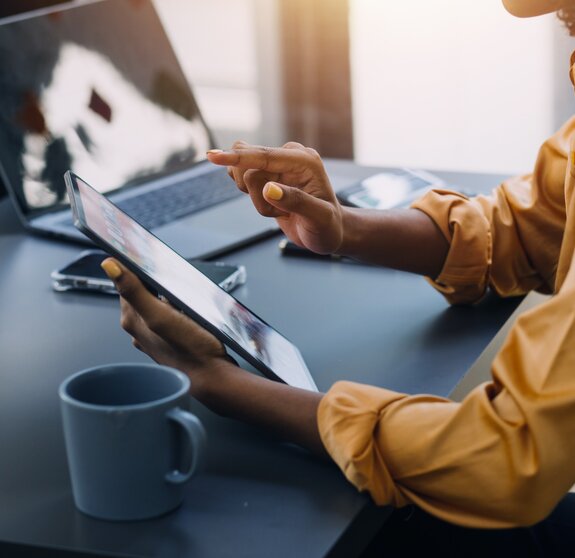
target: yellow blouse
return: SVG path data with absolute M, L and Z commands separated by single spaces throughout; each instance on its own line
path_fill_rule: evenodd
M 325 447 L 347 477 L 358 489 L 368 491 L 377 504 L 399 506 L 414 503 L 435 516 L 459 525 L 486 528 L 499 528 L 533 524 L 545 517 L 575 482 L 575 265 L 571 265 L 575 248 L 575 121 L 574 117 L 541 147 L 533 173 L 504 181 L 491 195 L 472 198 L 444 190 L 432 191 L 413 205 L 432 217 L 451 245 L 443 270 L 433 283 L 451 303 L 471 303 L 481 298 L 489 286 L 502 296 L 518 295 L 533 290 L 556 293 L 549 301 L 519 317 L 492 366 L 492 381 L 478 386 L 460 403 L 429 395 L 409 395 L 350 382 L 337 382 L 321 401 L 318 413 L 319 430 Z M 571 75 L 573 80 L 575 53 L 571 58 Z

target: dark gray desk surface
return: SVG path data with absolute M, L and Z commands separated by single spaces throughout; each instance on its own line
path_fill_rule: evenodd
M 149 522 L 109 523 L 87 518 L 74 509 L 66 464 L 57 394 L 58 385 L 67 375 L 86 367 L 109 362 L 146 361 L 146 357 L 131 347 L 129 339 L 119 326 L 118 300 L 100 295 L 59 294 L 50 290 L 49 271 L 69 261 L 81 248 L 24 234 L 6 200 L 0 203 L 0 542 L 49 549 L 69 550 L 121 556 L 204 557 L 354 556 L 385 520 L 388 510 L 376 508 L 366 495 L 358 494 L 334 465 L 313 458 L 304 451 L 271 438 L 263 431 L 217 416 L 195 402 L 193 407 L 205 424 L 210 438 L 207 470 L 189 484 L 184 505 L 175 513 Z M 220 258 L 247 266 L 248 282 L 234 294 L 299 346 L 321 390 L 326 390 L 337 380 L 348 379 L 408 392 L 426 392 L 447 396 L 514 309 L 518 301 L 489 298 L 474 308 L 452 308 L 418 276 L 350 263 L 281 258 L 275 237 Z M 337 187 L 374 171 L 342 162 L 332 162 L 329 168 Z M 442 173 L 445 177 L 470 188 L 495 186 L 501 177 Z

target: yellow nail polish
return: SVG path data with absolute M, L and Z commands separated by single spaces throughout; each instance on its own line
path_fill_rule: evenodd
M 101 267 L 106 273 L 110 279 L 115 280 L 119 278 L 122 274 L 121 268 L 112 260 L 106 260 L 101 263 Z
M 265 193 L 267 197 L 273 200 L 277 201 L 282 199 L 284 193 L 281 187 L 274 183 L 269 182 L 266 186 L 266 191 Z
M 223 153 L 223 150 L 221 149 L 211 149 L 206 152 L 208 154 L 214 154 Z

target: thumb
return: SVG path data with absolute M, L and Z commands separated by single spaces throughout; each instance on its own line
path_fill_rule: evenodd
M 137 276 L 127 269 L 114 258 L 107 258 L 101 264 L 102 268 L 108 276 L 114 283 L 119 295 L 127 301 L 134 309 L 147 323 L 152 322 L 157 315 L 159 308 L 168 307 L 162 302 L 147 289 Z
M 283 211 L 296 214 L 313 221 L 321 220 L 322 216 L 329 216 L 332 212 L 329 202 L 322 200 L 311 195 L 298 188 L 289 186 L 275 182 L 268 182 L 264 187 L 263 194 L 266 201 L 271 205 Z

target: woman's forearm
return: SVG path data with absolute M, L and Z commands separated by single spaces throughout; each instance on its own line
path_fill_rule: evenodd
M 219 362 L 216 368 L 204 373 L 194 389 L 194 382 L 192 378 L 192 395 L 212 410 L 221 415 L 253 424 L 266 429 L 277 436 L 306 448 L 318 455 L 328 456 L 320 437 L 317 421 L 317 410 L 323 394 L 296 388 L 258 376 L 226 362 Z
M 347 208 L 343 209 L 343 221 L 344 237 L 338 253 L 361 261 L 428 276 L 434 278 L 438 276 L 444 264 L 449 248 L 448 242 L 430 217 L 416 209 L 400 209 L 380 211 L 368 209 Z

